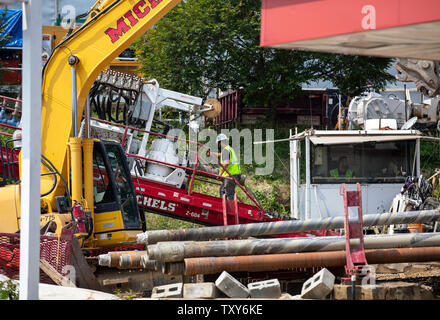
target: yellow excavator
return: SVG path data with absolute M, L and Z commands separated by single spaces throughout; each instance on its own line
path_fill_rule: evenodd
M 63 228 L 72 221 L 79 221 L 77 237 L 80 241 L 82 249 L 94 249 L 132 243 L 136 241 L 136 234 L 142 232 L 143 216 L 139 213 L 133 184 L 125 155 L 120 144 L 86 137 L 79 138 L 78 125 L 82 118 L 90 88 L 104 67 L 117 57 L 177 4 L 181 0 L 99 0 L 90 10 L 87 20 L 56 47 L 44 67 L 42 83 L 42 129 L 41 152 L 42 156 L 41 177 L 41 214 L 40 225 L 58 236 Z M 14 233 L 20 230 L 20 183 L 6 185 L 0 188 L 0 233 Z

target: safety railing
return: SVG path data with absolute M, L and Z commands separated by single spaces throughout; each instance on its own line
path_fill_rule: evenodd
M 21 105 L 22 101 L 23 100 L 8 97 L 0 95 L 0 99 L 1 103 L 0 108 L 0 123 L 3 124 L 14 126 L 18 125 L 21 113 L 21 109 L 19 106 Z
M 9 132 L 5 132 L 0 130 L 0 186 L 8 184 L 15 183 L 19 180 L 18 161 L 18 156 L 20 147 L 13 144 L 21 139 L 18 138 L 13 138 L 13 134 Z M 21 130 L 21 128 L 3 123 L 0 123 L 0 128 L 4 128 L 17 130 Z
M 205 182 L 210 182 L 209 180 L 197 179 L 197 175 L 219 180 L 224 179 L 232 179 L 236 184 L 244 193 L 259 209 L 264 215 L 265 211 L 258 202 L 235 177 L 232 176 L 227 169 L 220 163 L 217 164 L 223 168 L 225 172 L 229 174 L 229 177 L 221 176 L 204 170 L 198 169 L 200 162 L 200 155 L 202 148 L 206 146 L 198 142 L 186 139 L 182 139 L 175 136 L 171 136 L 159 133 L 141 129 L 127 125 L 115 123 L 95 118 L 91 118 L 91 120 L 102 123 L 122 128 L 124 129 L 124 131 L 121 143 L 122 147 L 124 148 L 127 138 L 128 130 L 136 131 L 141 133 L 169 139 L 174 141 L 178 141 L 197 146 L 197 151 L 195 155 L 195 160 L 194 167 L 185 166 L 169 163 L 139 155 L 126 152 L 126 156 L 144 161 L 152 162 L 176 168 L 179 168 L 191 172 L 187 190 L 186 191 L 188 195 L 192 195 L 194 184 L 194 180 L 197 180 Z
M 64 276 L 68 273 L 69 269 L 70 261 L 71 242 L 73 238 L 76 225 L 73 223 L 64 226 L 59 236 L 40 235 L 40 259 L 43 259 L 49 263 L 56 271 Z M 0 233 L 0 273 L 5 275 L 12 279 L 19 279 L 20 255 L 20 233 Z M 40 282 L 43 283 L 54 284 L 53 280 L 42 271 L 40 273 Z

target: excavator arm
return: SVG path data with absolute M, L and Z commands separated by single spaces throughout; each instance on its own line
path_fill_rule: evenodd
M 68 176 L 67 168 L 68 142 L 72 134 L 72 127 L 75 122 L 79 123 L 81 118 L 89 91 L 102 69 L 118 56 L 137 39 L 141 36 L 177 4 L 181 0 L 105 0 L 107 1 L 97 1 L 85 23 L 55 48 L 43 70 L 42 97 L 42 153 L 64 177 Z M 65 193 L 65 184 L 59 180 L 54 191 L 46 197 L 48 202 L 55 204 L 55 197 Z M 42 190 L 48 190 L 53 183 L 53 178 L 49 175 L 42 175 Z M 72 107 L 75 103 L 77 107 L 76 116 L 72 116 Z M 71 94 L 72 84 L 74 89 L 75 94 Z
M 418 91 L 431 98 L 432 98 L 440 94 L 440 84 L 439 63 L 436 61 L 425 60 L 407 59 L 397 59 L 397 62 L 395 66 L 399 73 L 400 74 L 396 75 L 397 80 L 404 82 L 414 82 L 416 85 Z

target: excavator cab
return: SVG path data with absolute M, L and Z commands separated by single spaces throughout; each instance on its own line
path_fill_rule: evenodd
M 139 213 L 135 191 L 133 182 L 131 178 L 126 157 L 120 144 L 116 142 L 110 141 L 94 140 L 93 151 L 93 196 L 94 206 L 93 233 L 89 240 L 94 242 L 93 247 L 98 247 L 110 245 L 114 243 L 132 242 L 136 234 L 145 229 L 145 222 L 144 215 Z
M 137 205 L 134 187 L 128 168 L 126 158 L 119 143 L 107 141 L 100 141 L 94 143 L 93 158 L 93 179 L 94 197 L 95 213 L 101 213 L 120 210 L 122 217 L 124 229 L 139 229 L 140 222 L 140 218 Z

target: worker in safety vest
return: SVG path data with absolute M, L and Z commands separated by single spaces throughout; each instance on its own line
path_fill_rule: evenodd
M 342 155 L 339 159 L 338 164 L 338 168 L 336 168 L 332 170 L 330 170 L 330 176 L 336 178 L 344 177 L 347 178 L 352 178 L 354 175 L 354 171 L 349 169 L 347 157 Z
M 228 137 L 224 134 L 219 134 L 216 140 L 219 146 L 220 152 L 219 154 L 220 160 L 223 166 L 220 166 L 219 173 L 220 176 L 225 177 L 233 176 L 239 182 L 241 178 L 241 170 L 239 162 L 235 152 L 231 146 L 229 146 L 229 141 Z M 236 183 L 233 179 L 223 179 L 220 189 L 220 198 L 226 193 L 227 200 L 232 200 L 234 199 Z

